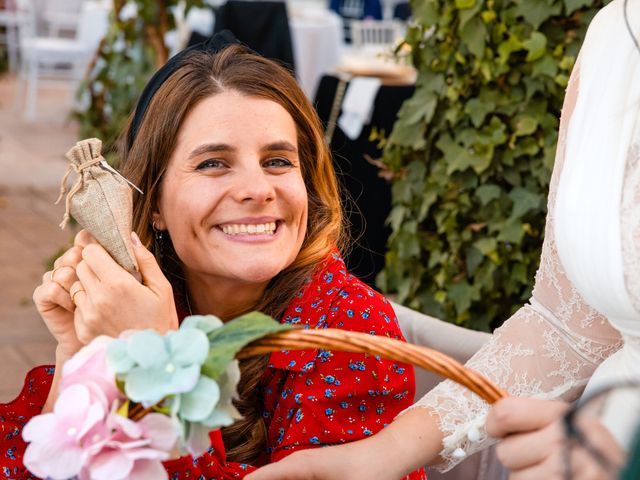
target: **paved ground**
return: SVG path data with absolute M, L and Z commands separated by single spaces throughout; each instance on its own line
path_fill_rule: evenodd
M 53 205 L 59 188 L 59 183 L 66 168 L 64 153 L 77 141 L 77 127 L 66 119 L 69 109 L 69 92 L 63 85 L 50 86 L 40 91 L 37 122 L 29 124 L 22 120 L 21 111 L 16 106 L 17 80 L 13 77 L 6 75 L 0 77 L 0 403 L 10 400 L 19 392 L 26 372 L 35 365 L 50 362 L 53 357 L 54 344 L 36 311 L 31 299 L 32 291 L 39 283 L 48 261 L 73 239 L 73 231 L 61 231 L 58 225 L 63 215 L 63 207 Z

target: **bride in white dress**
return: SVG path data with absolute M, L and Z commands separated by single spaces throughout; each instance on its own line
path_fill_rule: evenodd
M 546 234 L 532 298 L 504 324 L 467 364 L 508 390 L 511 395 L 573 401 L 586 389 L 591 390 L 618 379 L 640 379 L 640 46 L 640 0 L 614 0 L 597 14 L 590 26 L 570 80 L 563 109 L 555 165 L 549 193 Z M 272 465 L 247 478 L 254 479 L 289 478 L 366 478 L 366 471 L 377 472 L 372 478 L 398 478 L 405 472 L 425 463 L 437 463 L 445 470 L 492 442 L 483 429 L 489 406 L 451 381 L 444 381 L 377 436 L 348 445 L 292 455 L 281 465 Z M 631 409 L 626 399 L 613 404 L 603 422 L 622 446 L 628 446 Z M 530 411 L 532 418 L 541 412 Z

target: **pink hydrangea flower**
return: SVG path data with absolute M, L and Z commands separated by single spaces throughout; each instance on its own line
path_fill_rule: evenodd
M 124 395 L 116 388 L 115 373 L 109 366 L 107 362 L 107 347 L 113 338 L 101 335 L 84 347 L 65 363 L 59 389 L 63 390 L 68 386 L 75 384 L 83 384 L 89 388 L 93 396 L 103 402 L 107 412 L 115 399 L 124 399 Z
M 25 452 L 24 463 L 28 470 L 39 477 L 63 480 L 76 477 L 82 480 L 153 480 L 166 478 L 166 473 L 160 461 L 168 459 L 178 437 L 175 425 L 169 417 L 156 413 L 148 414 L 136 422 L 118 414 L 117 409 L 126 399 L 116 386 L 114 373 L 109 369 L 106 360 L 106 347 L 112 339 L 99 336 L 65 364 L 61 381 L 59 396 L 55 404 L 53 412 L 33 417 L 23 429 L 23 438 L 30 443 Z
M 39 477 L 45 478 L 49 477 L 55 480 L 66 480 L 79 474 L 89 455 L 85 441 L 88 433 L 93 431 L 103 423 L 107 412 L 102 402 L 98 401 L 92 401 L 90 391 L 86 386 L 78 384 L 69 386 L 61 392 L 55 404 L 53 412 L 33 417 L 25 426 L 22 434 L 25 441 L 30 443 L 27 448 L 24 457 L 24 464 L 28 470 Z
M 158 413 L 151 413 L 136 422 L 123 417 L 112 411 L 106 419 L 106 424 L 110 430 L 111 434 L 105 441 L 94 444 L 89 447 L 90 454 L 82 470 L 78 476 L 80 480 L 123 480 L 127 479 L 146 480 L 166 479 L 167 475 L 161 462 L 168 459 L 178 437 L 174 424 L 170 418 Z

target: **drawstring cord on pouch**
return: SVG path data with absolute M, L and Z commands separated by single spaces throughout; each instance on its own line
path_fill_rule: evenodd
M 72 171 L 75 171 L 78 175 L 77 181 L 68 192 L 65 203 L 65 212 L 60 227 L 64 230 L 70 218 L 71 199 L 83 186 L 84 181 L 83 176 L 83 172 L 86 168 L 97 165 L 120 178 L 142 195 L 143 191 L 130 181 L 114 168 L 106 162 L 103 156 L 99 154 L 101 143 L 98 143 L 97 152 L 92 152 L 92 146 L 90 142 L 84 141 L 78 143 L 67 155 L 70 161 L 65 174 L 61 182 L 60 193 L 55 203 L 56 205 L 60 202 L 67 191 L 66 186 L 68 178 Z M 78 166 L 70 157 L 82 159 L 89 158 L 86 162 L 80 163 Z M 97 157 L 93 158 L 96 153 Z
M 83 177 L 82 173 L 84 169 L 104 162 L 104 158 L 100 156 L 78 165 L 72 162 L 70 162 L 61 182 L 60 193 L 55 203 L 57 205 L 62 199 L 66 192 L 67 194 L 65 201 L 65 211 L 62 222 L 59 225 L 61 229 L 65 228 L 70 218 L 71 198 L 83 187 Z M 72 171 L 75 171 L 78 175 L 77 181 L 67 193 L 66 185 L 68 178 Z

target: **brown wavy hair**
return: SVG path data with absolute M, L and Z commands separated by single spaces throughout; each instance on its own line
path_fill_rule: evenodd
M 325 259 L 334 248 L 341 249 L 344 243 L 345 229 L 337 182 L 330 153 L 325 142 L 321 124 L 314 109 L 289 71 L 272 61 L 264 58 L 239 45 L 231 45 L 216 54 L 199 52 L 189 55 L 157 91 L 150 102 L 131 147 L 126 143 L 132 124 L 132 116 L 120 140 L 121 172 L 144 191 L 144 195 L 134 194 L 133 228 L 138 234 L 143 244 L 153 252 L 178 295 L 189 295 L 182 274 L 181 263 L 168 239 L 161 245 L 154 241 L 152 214 L 157 208 L 161 183 L 174 149 L 180 128 L 187 115 L 201 100 L 224 91 L 232 90 L 248 96 L 271 100 L 282 106 L 292 117 L 296 126 L 301 169 L 308 196 L 308 217 L 306 235 L 300 251 L 292 264 L 272 279 L 255 308 L 279 319 L 293 298 L 309 279 L 315 267 Z M 251 464 L 264 453 L 266 445 L 266 429 L 262 417 L 263 395 L 260 383 L 268 357 L 259 357 L 241 362 L 242 377 L 238 386 L 239 397 L 236 406 L 244 418 L 222 431 L 229 460 Z

